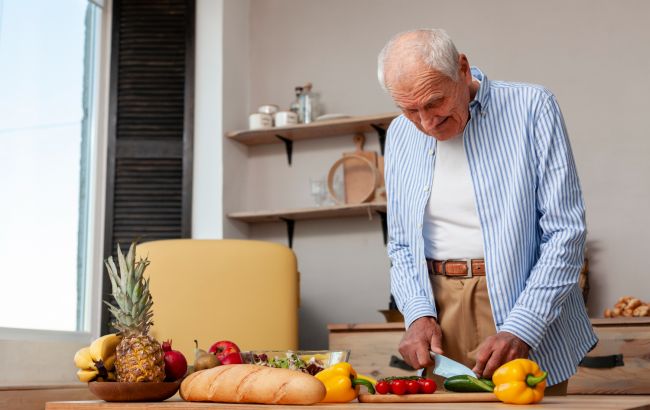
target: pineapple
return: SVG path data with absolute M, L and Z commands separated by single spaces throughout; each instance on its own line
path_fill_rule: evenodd
M 117 306 L 106 302 L 115 320 L 111 323 L 123 338 L 116 350 L 116 360 L 115 364 L 118 382 L 162 382 L 165 377 L 164 353 L 159 342 L 147 334 L 152 323 L 152 308 L 153 302 L 149 289 L 149 280 L 143 278 L 143 272 L 150 262 L 145 258 L 135 262 L 135 241 L 130 247 L 126 258 L 122 253 L 118 243 L 118 253 L 119 275 L 112 256 L 108 258 L 105 262 L 112 285 L 112 293 Z

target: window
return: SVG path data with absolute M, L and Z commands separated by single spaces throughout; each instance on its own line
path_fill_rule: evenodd
M 31 329 L 77 332 L 88 332 L 90 328 L 90 291 L 92 284 L 90 257 L 94 237 L 102 236 L 94 231 L 93 212 L 97 188 L 93 183 L 98 167 L 97 116 L 98 62 L 103 9 L 100 2 L 84 0 L 0 0 L 0 278 L 0 328 Z

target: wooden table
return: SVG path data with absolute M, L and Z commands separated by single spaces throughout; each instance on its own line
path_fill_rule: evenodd
M 174 399 L 158 403 L 109 403 L 101 401 L 53 402 L 48 402 L 45 410 L 131 410 L 135 409 L 158 410 L 174 410 L 185 409 L 189 410 L 210 409 L 272 410 L 279 409 L 287 410 L 308 409 L 318 410 L 329 409 L 387 410 L 418 409 L 429 409 L 433 408 L 437 410 L 454 409 L 467 409 L 470 403 L 441 403 L 377 404 L 353 402 L 344 404 L 322 404 L 310 406 L 282 406 L 239 404 L 201 403 L 192 403 Z M 650 409 L 650 396 L 633 396 L 573 395 L 565 397 L 547 397 L 533 408 L 578 409 L 592 410 L 603 409 L 611 410 L 618 409 Z M 507 405 L 500 403 L 471 403 L 471 409 L 517 409 L 522 407 Z

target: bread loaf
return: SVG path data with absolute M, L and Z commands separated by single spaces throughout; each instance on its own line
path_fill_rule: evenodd
M 630 296 L 626 296 L 619 298 L 613 309 L 605 309 L 604 313 L 604 317 L 608 318 L 625 317 L 639 317 L 650 316 L 650 303 L 643 303 L 640 299 Z
M 326 389 L 322 382 L 313 376 L 298 371 L 246 364 L 235 364 L 233 365 L 223 365 L 193 373 L 184 379 L 180 388 L 180 394 L 183 399 L 189 401 L 205 401 L 235 403 L 291 404 L 312 404 L 320 402 L 326 396 Z

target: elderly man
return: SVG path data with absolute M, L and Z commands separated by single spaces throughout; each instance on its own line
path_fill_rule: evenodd
M 402 32 L 389 41 L 379 55 L 379 79 L 403 114 L 393 121 L 388 131 L 386 150 L 386 183 L 388 200 L 389 254 L 391 261 L 391 290 L 405 319 L 406 330 L 398 349 L 408 364 L 417 369 L 433 365 L 429 352 L 444 354 L 473 368 L 476 374 L 488 378 L 501 364 L 516 358 L 531 358 L 549 372 L 548 383 L 557 394 L 566 394 L 567 380 L 576 370 L 577 364 L 596 342 L 577 283 L 583 260 L 585 236 L 584 203 L 561 111 L 553 94 L 541 86 L 488 80 L 487 76 L 470 65 L 466 56 L 458 53 L 449 36 L 441 29 Z

